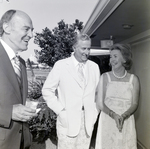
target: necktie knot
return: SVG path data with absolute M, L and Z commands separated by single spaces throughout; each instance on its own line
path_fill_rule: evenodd
M 79 63 L 79 68 L 82 68 L 83 69 L 84 64 L 83 63 Z
M 78 71 L 83 74 L 84 77 L 83 69 L 84 65 L 83 63 L 79 63 L 78 65 L 79 65 L 78 67 Z
M 17 63 L 19 66 L 20 64 L 19 56 L 18 55 L 13 58 L 15 63 Z

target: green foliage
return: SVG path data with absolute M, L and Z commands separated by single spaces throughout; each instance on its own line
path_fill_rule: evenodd
M 29 123 L 30 132 L 32 133 L 33 137 L 33 141 L 36 142 L 40 143 L 43 142 L 49 138 L 53 141 L 57 140 L 56 133 L 56 115 L 47 105 L 44 100 L 42 96 L 42 92 L 41 91 L 43 84 L 37 81 L 35 82 L 29 82 L 28 98 L 30 98 L 30 100 L 34 100 L 39 101 L 38 107 L 36 108 L 41 108 L 40 112 L 39 112 L 37 117 L 32 118 L 28 123 Z
M 70 56 L 72 51 L 73 51 L 72 47 L 75 35 L 76 35 L 78 30 L 79 32 L 83 27 L 83 23 L 76 19 L 75 21 L 76 22 L 71 25 L 65 24 L 66 23 L 62 20 L 58 23 L 58 27 L 55 27 L 52 31 L 48 28 L 47 27 L 41 31 L 43 32 L 41 33 L 36 33 L 35 39 L 34 40 L 35 44 L 40 45 L 38 46 L 42 49 L 39 51 L 36 50 L 36 57 L 38 58 L 38 62 L 41 63 L 45 63 L 50 66 L 53 67 L 54 63 L 59 60 Z

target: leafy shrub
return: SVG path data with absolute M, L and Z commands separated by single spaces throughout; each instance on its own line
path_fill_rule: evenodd
M 29 123 L 29 127 L 31 132 L 33 136 L 33 141 L 36 142 L 40 143 L 43 142 L 49 138 L 53 141 L 57 142 L 55 141 L 57 140 L 56 133 L 56 114 L 48 107 L 43 98 L 42 95 L 41 88 L 42 90 L 43 83 L 41 83 L 37 81 L 29 82 L 28 97 L 31 100 L 39 101 L 38 107 L 36 108 L 41 108 L 40 112 L 39 112 L 37 117 L 32 118 L 28 123 Z
M 43 84 L 38 81 L 34 82 L 36 81 L 29 81 L 28 90 L 28 98 L 32 100 L 38 100 L 42 95 L 42 90 L 41 92 Z

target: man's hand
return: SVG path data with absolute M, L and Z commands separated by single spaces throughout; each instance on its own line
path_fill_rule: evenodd
M 17 105 L 13 105 L 12 114 L 12 119 L 16 121 L 19 121 L 26 122 L 32 118 L 32 117 L 37 116 L 36 111 L 36 109 L 33 109 L 28 107 L 21 104 L 15 104 Z

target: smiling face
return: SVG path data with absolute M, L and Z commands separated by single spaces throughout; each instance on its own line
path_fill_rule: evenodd
M 7 28 L 8 28 L 7 30 L 9 35 L 6 37 L 8 37 L 8 41 L 7 39 L 9 45 L 14 51 L 15 52 L 23 51 L 27 50 L 29 40 L 33 37 L 33 27 L 32 22 L 28 15 L 24 13 L 19 11 L 19 12 L 17 11 L 15 15 L 14 15 L 12 19 L 8 24 Z
M 110 54 L 110 63 L 112 67 L 113 70 L 118 69 L 125 66 L 122 65 L 125 61 L 120 51 L 121 50 L 115 50 L 115 49 L 111 51 Z
M 78 42 L 74 47 L 74 55 L 76 59 L 80 62 L 86 62 L 88 59 L 90 53 L 91 41 L 89 40 L 79 40 Z

